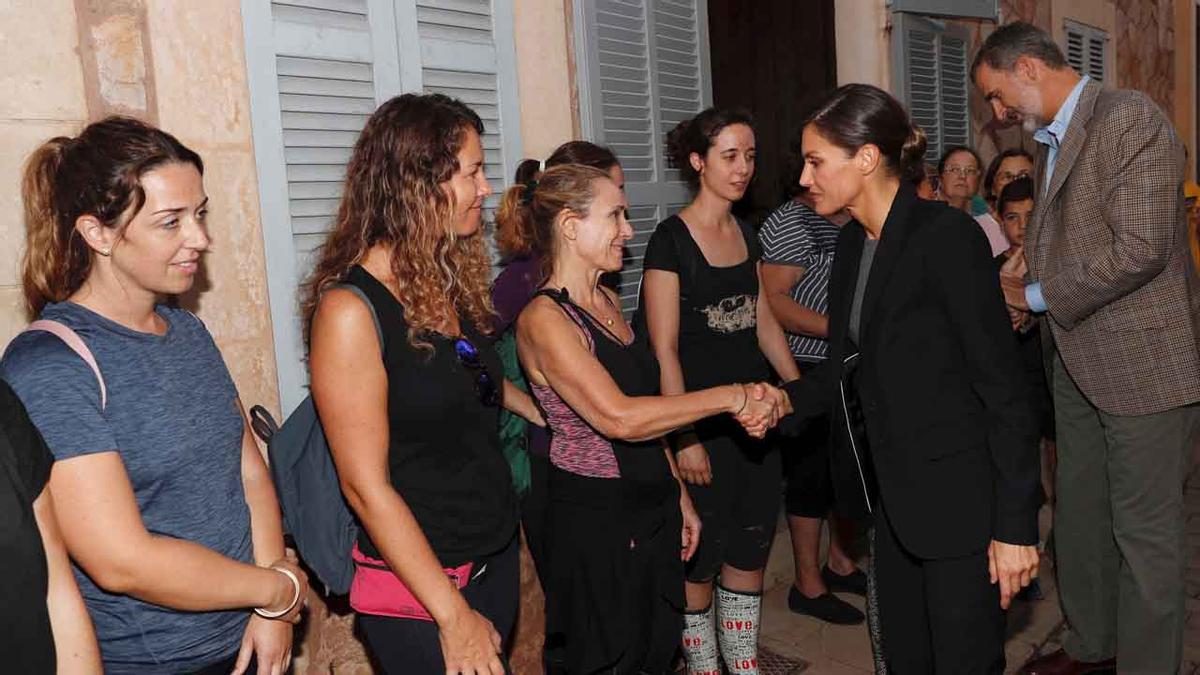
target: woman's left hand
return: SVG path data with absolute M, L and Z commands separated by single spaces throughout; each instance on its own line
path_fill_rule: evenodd
M 702 525 L 701 519 L 696 511 L 685 486 L 681 485 L 680 505 L 682 517 L 681 550 L 681 558 L 686 562 L 693 556 L 699 544 Z
M 1003 609 L 1008 609 L 1012 599 L 1023 588 L 1029 585 L 1032 579 L 1037 577 L 1040 560 L 1036 546 L 1009 544 L 992 539 L 988 549 L 989 576 L 992 584 L 998 583 L 1000 588 L 1000 604 Z
M 252 615 L 245 631 L 234 670 L 231 675 L 242 675 L 250 664 L 252 658 L 257 658 L 257 672 L 261 675 L 284 675 L 290 666 L 293 637 L 293 625 L 283 621 L 267 619 L 256 615 Z

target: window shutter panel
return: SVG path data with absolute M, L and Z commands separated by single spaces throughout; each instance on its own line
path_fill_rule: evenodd
M 340 201 L 346 165 L 365 121 L 380 103 L 402 91 L 437 91 L 463 100 L 481 115 L 485 124 L 486 172 L 497 193 L 488 204 L 497 203 L 509 164 L 514 164 L 520 145 L 514 52 L 511 44 L 512 0 L 274 0 L 269 3 L 242 1 L 269 290 L 282 409 L 285 414 L 294 409 L 307 393 L 307 370 L 299 305 L 301 285 L 311 273 L 315 253 L 328 237 Z M 497 36 L 496 25 L 509 27 Z M 505 129 L 501 120 L 512 120 Z
M 1082 74 L 1086 70 L 1087 56 L 1084 47 L 1085 38 L 1082 32 L 1067 28 L 1066 33 L 1067 46 L 1066 53 L 1067 61 L 1076 71 Z
M 484 122 L 484 171 L 492 186 L 493 194 L 486 202 L 487 208 L 495 209 L 509 178 L 509 167 L 515 167 L 518 157 L 505 157 L 505 140 L 512 147 L 517 140 L 506 138 L 511 133 L 516 133 L 520 124 L 504 125 L 503 105 L 499 82 L 499 56 L 493 28 L 492 5 L 491 0 L 416 0 L 416 27 L 420 40 L 421 80 L 425 91 L 457 98 L 472 108 Z
M 1081 75 L 1087 75 L 1098 82 L 1104 84 L 1106 76 L 1107 48 L 1109 38 L 1107 32 L 1084 24 L 1069 20 L 1064 23 L 1064 30 L 1066 41 L 1065 50 L 1068 63 Z
M 577 16 L 583 15 L 576 32 L 582 49 L 581 94 L 589 97 L 590 125 L 585 124 L 585 135 L 613 150 L 621 162 L 625 175 L 630 220 L 635 235 L 627 244 L 619 290 L 623 309 L 628 313 L 636 307 L 645 247 L 657 223 L 686 204 L 691 196 L 678 171 L 668 167 L 665 152 L 665 135 L 678 123 L 700 112 L 711 97 L 703 66 L 707 49 L 705 0 L 595 0 L 577 6 Z
M 1101 83 L 1105 82 L 1105 70 L 1107 37 L 1103 35 L 1100 31 L 1094 31 L 1092 36 L 1088 37 L 1088 63 L 1087 72 L 1090 77 Z
M 905 65 L 904 72 L 908 107 L 912 121 L 923 129 L 927 138 L 927 159 L 940 157 L 943 148 L 941 117 L 939 107 L 939 87 L 937 47 L 937 36 L 933 32 L 914 29 L 904 32 Z
M 969 145 L 970 129 L 970 116 L 968 102 L 968 80 L 967 45 L 965 40 L 942 34 L 939 38 L 939 89 L 941 93 L 941 140 L 944 148 L 960 145 Z
M 927 138 L 926 163 L 936 163 L 947 148 L 957 145 L 970 145 L 971 130 L 970 126 L 967 40 L 960 34 L 946 30 L 943 24 L 907 14 L 899 14 L 896 33 L 900 36 L 894 52 L 899 67 L 894 78 L 897 93 L 908 108 L 912 121 L 923 129 Z

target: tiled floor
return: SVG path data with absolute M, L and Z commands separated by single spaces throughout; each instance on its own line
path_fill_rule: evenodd
M 790 612 L 786 605 L 787 588 L 786 584 L 768 593 L 764 599 L 761 644 L 782 656 L 802 660 L 810 665 L 802 671 L 806 675 L 859 675 L 872 672 L 871 652 L 865 626 L 847 627 L 832 626 Z M 1041 583 L 1045 596 L 1044 600 L 1017 603 L 1009 615 L 1009 637 L 1007 645 L 1007 672 L 1013 672 L 1035 653 L 1045 653 L 1057 649 L 1063 629 L 1063 621 L 1057 598 L 1055 572 L 1049 560 L 1043 556 Z M 1188 564 L 1186 589 L 1188 613 L 1185 636 L 1183 675 L 1200 675 L 1200 466 L 1189 477 L 1186 490 Z M 856 596 L 841 596 L 861 609 L 863 601 Z M 1048 525 L 1048 513 L 1043 513 L 1043 526 Z

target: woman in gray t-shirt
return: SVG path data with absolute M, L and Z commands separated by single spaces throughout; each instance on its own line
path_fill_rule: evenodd
M 247 429 L 235 386 L 210 334 L 196 316 L 162 302 L 191 289 L 208 242 L 201 158 L 168 134 L 130 118 L 110 118 L 89 126 L 76 138 L 55 137 L 36 150 L 28 162 L 23 185 L 27 232 L 23 279 L 29 314 L 69 329 L 60 337 L 37 326 L 13 339 L 0 363 L 0 374 L 12 385 L 57 460 L 49 481 L 67 549 L 99 640 L 106 673 L 241 672 L 256 665 L 263 673 L 285 671 L 290 657 L 292 630 L 306 590 L 306 575 L 285 557 L 279 508 L 266 465 Z M 69 344 L 72 332 L 84 346 Z

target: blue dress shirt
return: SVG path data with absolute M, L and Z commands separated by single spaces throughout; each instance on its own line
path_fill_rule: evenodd
M 1074 87 L 1050 124 L 1035 131 L 1034 140 L 1048 147 L 1048 153 L 1045 166 L 1046 172 L 1043 188 L 1043 194 L 1048 190 L 1055 167 L 1058 149 L 1069 127 L 1083 90 L 1090 77 L 1085 74 Z M 1025 286 L 1025 297 L 1030 310 L 1039 313 L 1047 311 L 1047 307 L 1042 290 L 1041 282 L 1035 282 Z

